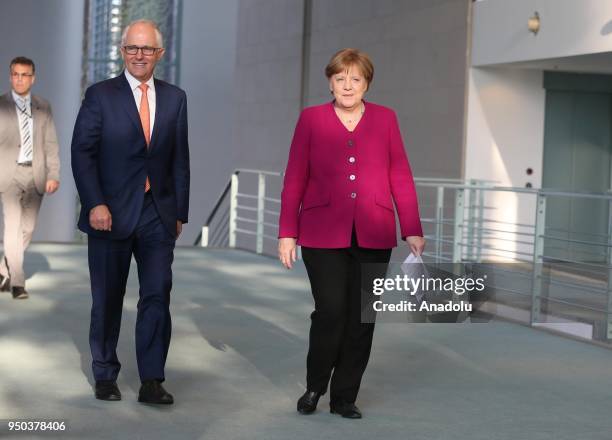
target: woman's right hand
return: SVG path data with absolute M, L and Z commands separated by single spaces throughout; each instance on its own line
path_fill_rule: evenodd
M 297 260 L 297 255 L 296 238 L 280 238 L 278 244 L 278 253 L 279 259 L 283 265 L 288 269 L 292 269 L 292 264 Z

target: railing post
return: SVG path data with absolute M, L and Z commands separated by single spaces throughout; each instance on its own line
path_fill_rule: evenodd
M 442 254 L 443 244 L 441 240 L 443 239 L 443 220 L 444 212 L 443 214 L 444 202 L 444 186 L 437 186 L 436 208 L 435 219 L 436 219 L 435 246 L 435 253 L 436 263 L 441 263 L 442 259 Z
M 465 190 L 462 188 L 458 188 L 456 192 L 455 203 L 453 245 L 453 262 L 457 263 L 462 261 L 462 244 L 465 200 Z
M 474 256 L 475 223 L 476 215 L 476 188 L 475 190 L 476 182 L 473 178 L 469 182 L 470 189 L 469 190 L 469 200 L 467 220 L 465 229 L 467 235 L 466 239 L 466 243 L 467 249 L 466 256 L 469 260 L 473 260 Z
M 200 243 L 201 247 L 208 247 L 209 243 L 209 228 L 208 226 L 204 226 L 202 227 Z
M 257 207 L 257 219 L 256 242 L 256 252 L 259 254 L 263 253 L 264 232 L 265 204 L 266 180 L 266 176 L 262 173 L 258 173 L 258 184 Z
M 605 339 L 612 339 L 612 269 L 608 268 L 608 272 L 607 295 L 607 309 L 605 327 Z
M 483 239 L 484 217 L 484 192 L 481 187 L 478 190 L 478 223 L 477 221 L 478 229 L 477 233 L 476 254 L 476 259 L 477 263 L 481 263 L 482 259 L 482 245 Z
M 607 309 L 605 327 L 605 335 L 606 339 L 612 339 L 612 267 L 611 269 L 612 263 L 612 200 L 609 201 L 608 228 L 608 234 L 607 241 L 608 239 L 607 256 L 608 275 L 607 290 Z
M 229 224 L 229 248 L 236 248 L 236 239 L 237 217 L 237 210 L 238 202 L 237 198 L 239 182 L 238 174 L 234 173 L 231 177 L 230 201 Z
M 544 250 L 544 241 L 546 214 L 546 196 L 540 193 L 537 196 L 534 241 L 533 264 L 532 293 L 532 299 L 530 320 L 531 326 L 540 320 L 541 306 L 542 282 L 542 277 Z
M 608 202 L 608 223 L 607 240 L 608 244 L 607 251 L 607 257 L 606 261 L 608 266 L 612 266 L 612 198 Z

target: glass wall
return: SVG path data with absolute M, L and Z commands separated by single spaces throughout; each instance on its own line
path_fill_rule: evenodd
M 164 45 L 166 51 L 162 60 L 157 66 L 155 76 L 175 84 L 178 77 L 179 59 L 179 24 L 181 4 L 181 0 L 87 0 L 85 15 L 84 65 L 82 82 L 83 90 L 88 86 L 96 82 L 116 76 L 123 70 L 123 64 L 120 49 L 122 31 L 127 24 L 136 19 L 150 19 L 157 23 L 163 35 Z

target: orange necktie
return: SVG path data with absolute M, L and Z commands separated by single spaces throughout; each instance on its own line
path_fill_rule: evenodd
M 148 85 L 142 82 L 139 86 L 142 92 L 140 105 L 139 110 L 140 118 L 146 142 L 148 149 L 150 142 L 150 115 L 148 99 L 147 94 Z M 147 176 L 145 184 L 145 192 L 148 192 L 150 189 L 150 182 L 148 176 Z

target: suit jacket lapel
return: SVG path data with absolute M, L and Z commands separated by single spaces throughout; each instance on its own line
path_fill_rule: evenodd
M 163 83 L 159 81 L 154 79 L 155 85 L 155 98 L 156 96 L 155 115 L 153 129 L 151 140 L 149 147 L 149 152 L 154 148 L 155 142 L 159 136 L 159 132 L 161 129 L 162 121 L 164 120 L 165 110 L 167 106 L 165 105 L 166 101 L 166 96 L 165 94 L 166 90 Z
M 42 121 L 43 112 L 41 108 L 39 100 L 32 94 L 31 103 L 31 108 L 33 124 L 34 133 L 32 134 L 33 138 L 33 148 L 35 148 L 37 141 L 41 139 L 40 134 L 41 124 L 40 126 L 41 119 Z
M 134 99 L 134 95 L 124 74 L 119 75 L 121 76 L 116 77 L 117 83 L 116 85 L 119 92 L 120 98 L 121 103 L 133 123 L 137 129 L 144 139 L 144 134 L 137 107 Z
M 9 127 L 11 133 L 14 138 L 20 140 L 19 123 L 17 115 L 16 105 L 13 99 L 11 91 L 0 97 L 0 101 L 1 109 L 5 114 L 7 118 L 7 127 Z

